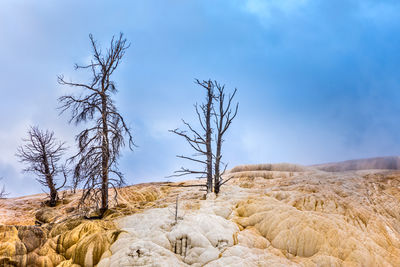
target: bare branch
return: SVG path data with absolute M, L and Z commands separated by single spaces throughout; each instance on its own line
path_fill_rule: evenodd
M 204 161 L 196 159 L 181 155 L 177 155 L 178 158 L 186 159 L 189 160 L 200 163 L 205 164 L 206 164 L 206 161 Z

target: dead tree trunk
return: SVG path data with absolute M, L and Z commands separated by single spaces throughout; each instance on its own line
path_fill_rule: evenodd
M 221 174 L 222 145 L 224 141 L 223 137 L 226 132 L 230 126 L 233 120 L 236 116 L 238 111 L 238 102 L 234 109 L 231 108 L 233 99 L 237 91 L 237 89 L 234 90 L 233 94 L 228 96 L 228 100 L 225 104 L 225 86 L 222 86 L 215 81 L 214 84 L 217 89 L 217 94 L 216 98 L 217 104 L 217 110 L 214 109 L 215 122 L 217 131 L 216 136 L 216 144 L 215 161 L 214 188 L 214 193 L 218 194 L 223 183 L 221 177 L 225 171 L 227 166 L 225 163 L 224 169 Z
M 195 83 L 205 89 L 207 93 L 205 103 L 199 105 L 195 104 L 195 109 L 201 130 L 197 130 L 188 123 L 183 120 L 184 124 L 189 132 L 178 129 L 172 130 L 169 131 L 183 137 L 194 150 L 195 154 L 190 157 L 181 155 L 177 156 L 177 157 L 192 161 L 203 165 L 203 170 L 193 170 L 183 167 L 175 173 L 172 177 L 194 174 L 199 176 L 196 178 L 205 178 L 207 179 L 206 183 L 207 193 L 213 192 L 213 162 L 212 139 L 212 135 L 213 131 L 211 123 L 214 97 L 214 86 L 211 80 L 199 82 L 196 78 Z M 195 157 L 204 157 L 202 158 L 197 158 Z
M 102 99 L 102 135 L 103 133 L 102 142 L 102 147 L 101 151 L 102 157 L 102 182 L 101 193 L 102 191 L 101 198 L 101 206 L 100 211 L 102 215 L 108 208 L 108 196 L 109 174 L 108 167 L 109 161 L 108 128 L 106 116 L 107 116 L 107 99 L 104 90 L 104 85 L 103 87 L 101 101 Z
M 50 170 L 49 164 L 46 152 L 44 152 L 43 155 L 43 163 L 45 174 L 45 178 L 47 186 L 48 187 L 50 192 L 49 195 L 50 195 L 49 206 L 52 207 L 56 206 L 56 203 L 58 199 L 58 195 L 57 190 L 53 181 L 53 176 Z
M 206 144 L 207 166 L 207 193 L 211 193 L 213 188 L 213 161 L 212 142 L 212 138 L 211 117 L 211 113 L 213 105 L 213 101 L 214 97 L 212 82 L 208 80 L 206 90 L 207 88 L 207 103 L 205 112 L 206 126 Z

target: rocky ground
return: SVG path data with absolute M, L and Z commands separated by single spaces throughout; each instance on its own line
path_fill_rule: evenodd
M 184 188 L 155 183 L 138 185 L 120 189 L 118 203 L 103 220 L 89 220 L 81 217 L 83 212 L 75 209 L 80 194 L 65 193 L 57 208 L 46 208 L 41 205 L 45 196 L 38 195 L 21 198 L 0 200 L 0 265 L 5 266 L 173 266 L 400 266 L 400 172 L 395 170 L 348 170 L 341 168 L 339 172 L 317 166 L 309 167 L 287 164 L 265 164 L 234 167 L 224 178 L 232 178 L 223 188 L 221 193 L 216 197 L 212 195 L 204 197 L 204 193 L 195 187 Z M 357 168 L 369 168 L 364 164 L 356 164 Z M 181 184 L 193 184 L 199 181 L 189 181 Z M 175 217 L 177 198 L 179 211 Z

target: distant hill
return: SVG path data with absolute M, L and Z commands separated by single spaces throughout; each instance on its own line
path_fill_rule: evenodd
M 339 162 L 329 163 L 315 165 L 311 166 L 320 170 L 331 172 L 337 172 L 353 170 L 381 169 L 400 170 L 400 157 L 396 156 L 390 156 L 388 157 L 381 157 L 362 159 L 350 160 Z

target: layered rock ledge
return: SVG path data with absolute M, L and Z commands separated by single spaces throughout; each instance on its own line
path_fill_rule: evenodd
M 34 224 L 35 220 L 29 212 L 19 221 L 15 218 L 1 218 L 3 223 L 0 227 L 0 262 L 5 266 L 153 266 L 400 266 L 400 172 L 393 170 L 356 170 L 336 172 L 289 164 L 262 164 L 236 167 L 226 174 L 225 179 L 232 177 L 217 197 L 210 195 L 206 198 L 197 188 L 171 187 L 165 184 L 144 184 L 121 189 L 118 204 L 104 220 L 90 220 L 74 217 L 73 205 L 78 196 L 69 195 L 69 201 L 56 207 L 53 213 L 44 212 L 43 225 L 14 226 L 9 224 Z M 27 206 L 6 205 L 2 202 L 0 208 L 1 214 L 13 214 L 21 212 Z M 31 199 L 30 205 L 37 211 L 41 209 L 40 197 Z M 193 184 L 199 181 L 189 181 L 181 184 Z M 178 199 L 178 212 L 176 217 L 176 199 Z M 8 199 L 8 204 L 19 199 Z

